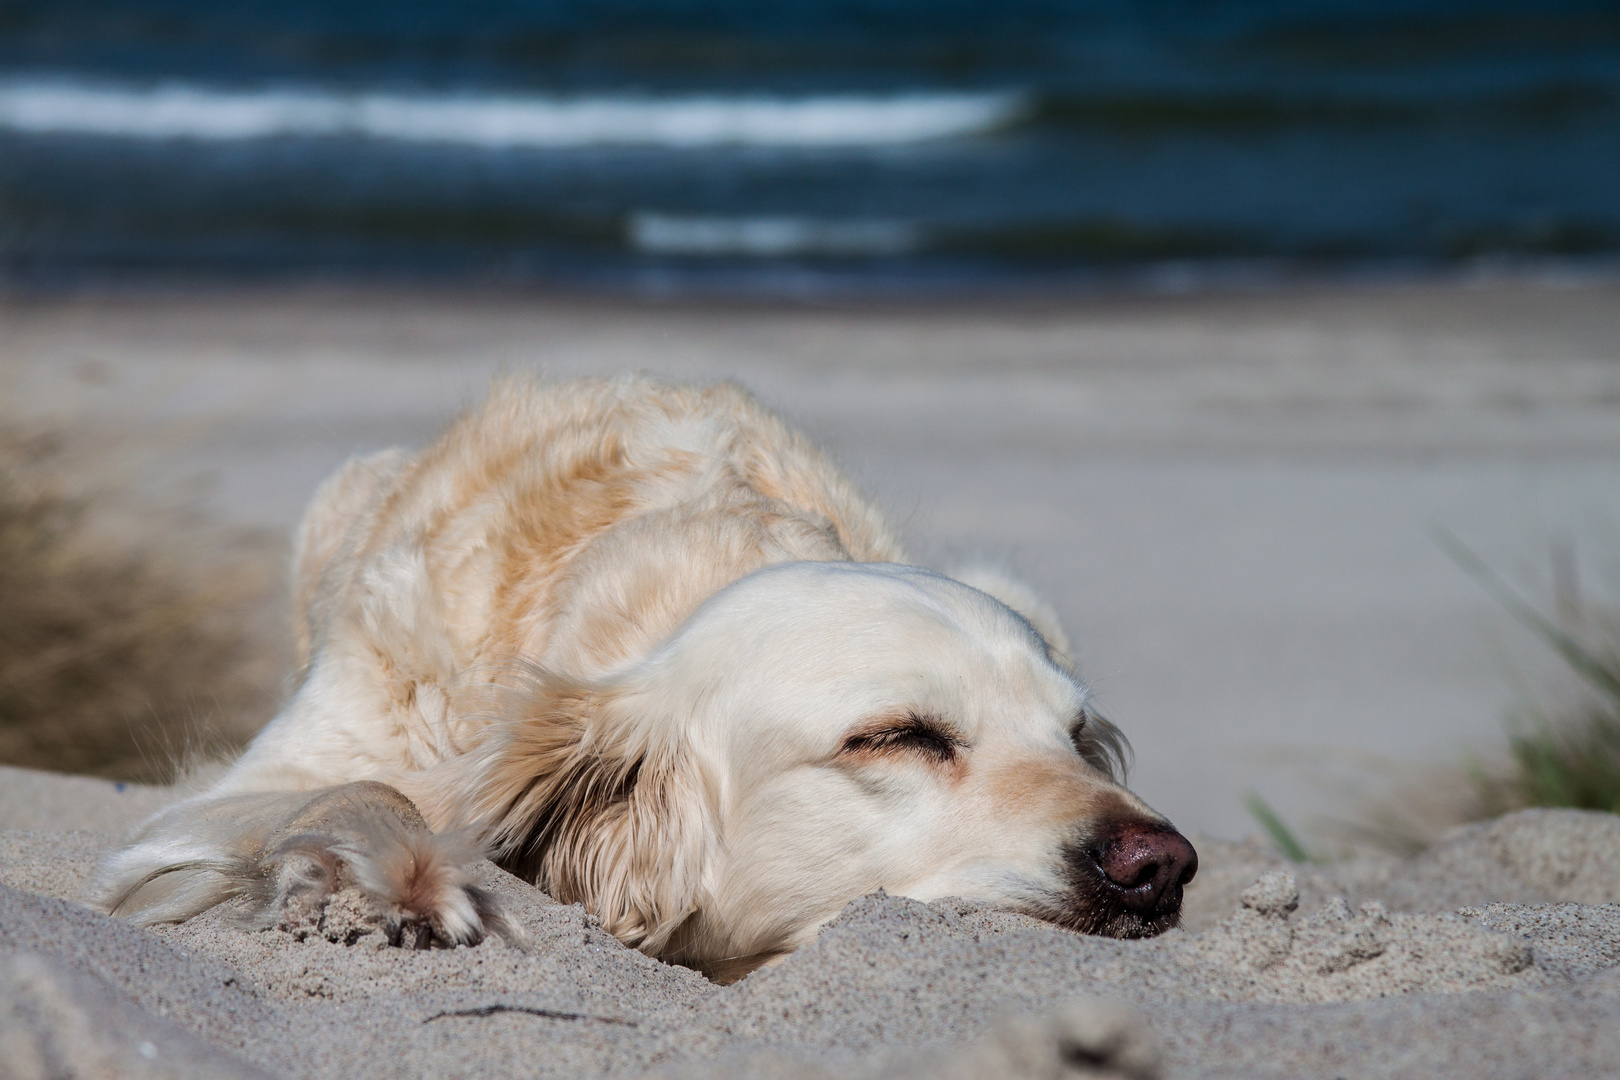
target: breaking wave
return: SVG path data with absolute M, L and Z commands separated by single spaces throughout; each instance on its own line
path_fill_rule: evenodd
M 816 148 L 893 145 L 982 134 L 1010 125 L 1027 111 L 1024 96 L 1018 92 L 853 94 L 795 97 L 755 95 L 609 96 L 342 93 L 311 89 L 224 90 L 177 83 L 135 87 L 35 79 L 0 83 L 0 128 L 34 134 L 76 134 L 139 139 L 244 140 L 294 136 L 343 136 L 491 148 L 560 148 L 619 145 L 694 148 L 727 145 Z
M 809 255 L 838 256 L 887 256 L 904 254 L 916 248 L 919 238 L 914 227 L 902 222 L 862 220 L 832 221 L 785 217 L 690 217 L 644 212 L 633 215 L 628 224 L 630 246 L 646 254 L 775 258 Z

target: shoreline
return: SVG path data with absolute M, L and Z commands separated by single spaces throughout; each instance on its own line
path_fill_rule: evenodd
M 905 274 L 846 273 L 837 265 L 756 262 L 655 265 L 610 275 L 528 275 L 486 271 L 353 271 L 291 268 L 254 273 L 214 270 L 68 271 L 47 275 L 0 270 L 0 304 L 140 297 L 167 299 L 221 297 L 366 299 L 405 295 L 446 303 L 581 304 L 606 307 L 691 308 L 723 313 L 832 310 L 894 314 L 947 307 L 982 312 L 1005 309 L 1033 312 L 1098 307 L 1116 308 L 1251 299 L 1280 299 L 1390 291 L 1439 293 L 1485 289 L 1589 289 L 1620 284 L 1620 252 L 1577 256 L 1490 255 L 1449 261 L 1400 257 L 1336 260 L 1267 258 L 1183 259 L 1059 268 L 1034 266 L 907 281 Z M 748 280 L 792 282 L 796 273 L 806 287 L 773 291 Z

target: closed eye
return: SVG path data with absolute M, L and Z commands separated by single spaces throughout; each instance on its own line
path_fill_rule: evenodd
M 947 763 L 954 760 L 964 744 L 960 737 L 936 719 L 907 713 L 903 718 L 886 721 L 849 735 L 840 748 L 841 755 L 886 755 L 907 753 L 916 754 L 936 763 Z

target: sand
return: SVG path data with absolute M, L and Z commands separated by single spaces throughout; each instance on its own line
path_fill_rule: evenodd
M 981 555 L 1006 562 L 1052 598 L 1077 642 L 1082 669 L 1137 748 L 1134 788 L 1183 827 L 1236 840 L 1253 826 L 1238 796 L 1255 787 L 1297 828 L 1317 813 L 1341 813 L 1386 762 L 1452 762 L 1500 744 L 1503 715 L 1519 701 L 1512 674 L 1560 684 L 1558 664 L 1440 551 L 1430 529 L 1443 524 L 1547 602 L 1549 543 L 1573 537 L 1589 592 L 1620 584 L 1620 287 L 1612 281 L 1486 278 L 1442 284 L 1203 295 L 844 307 L 654 303 L 484 292 L 266 290 L 212 293 L 0 298 L 0 415 L 62 432 L 61 446 L 112 490 L 148 504 L 196 503 L 209 518 L 285 538 L 318 481 L 352 452 L 423 443 L 499 369 L 540 369 L 557 376 L 645 369 L 677 379 L 738 378 L 824 443 L 886 509 L 920 559 L 941 567 Z M 198 532 L 194 518 L 158 522 L 157 538 Z
M 415 952 L 388 946 L 379 933 L 331 942 L 327 934 L 239 930 L 225 907 L 180 926 L 141 931 L 81 904 L 95 860 L 127 817 L 129 793 L 104 782 L 7 769 L 0 827 L 32 823 L 24 806 L 75 793 L 82 830 L 0 829 L 0 1074 L 9 1077 L 691 1077 L 874 1078 L 1239 1077 L 1593 1077 L 1620 1074 L 1620 817 L 1576 811 L 1527 811 L 1457 830 L 1421 857 L 1291 866 L 1260 844 L 1199 840 L 1205 867 L 1189 894 L 1187 927 L 1145 942 L 1091 938 L 961 900 L 925 903 L 878 894 L 853 901 L 813 944 L 728 988 L 622 947 L 577 906 L 564 906 L 486 863 L 479 872 L 528 938 L 521 949 L 494 939 L 472 948 Z

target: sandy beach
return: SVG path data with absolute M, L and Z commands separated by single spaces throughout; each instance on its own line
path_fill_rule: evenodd
M 216 0 L 0 0 L 0 1080 L 1620 1080 L 1620 0 L 1199 0 L 951 0 L 221 3 Z
M 0 768 L 0 959 L 0 1073 L 9 1077 L 568 1077 L 1114 1077 L 1599 1077 L 1620 1065 L 1620 820 L 1606 814 L 1534 810 L 1459 830 L 1417 859 L 1366 859 L 1329 866 L 1290 866 L 1262 847 L 1199 839 L 1205 867 L 1189 893 L 1186 928 L 1134 943 L 1080 936 L 1027 918 L 948 899 L 928 904 L 880 895 L 854 900 L 812 945 L 728 988 L 622 947 L 578 907 L 560 905 L 486 863 L 478 874 L 527 937 L 522 949 L 491 939 L 476 947 L 411 953 L 342 918 L 340 893 L 318 925 L 251 932 L 234 927 L 227 907 L 177 927 L 140 930 L 81 906 L 94 862 L 130 815 L 147 812 L 163 791 Z M 32 829 L 36 805 L 73 801 L 72 829 Z
M 1446 764 L 1499 743 L 1515 673 L 1556 693 L 1558 668 L 1435 544 L 1433 526 L 1449 529 L 1543 599 L 1549 541 L 1573 539 L 1598 591 L 1620 548 L 1620 288 L 1600 282 L 1487 280 L 1422 287 L 925 307 L 703 306 L 521 296 L 314 291 L 0 300 L 0 395 L 8 422 L 52 433 L 111 528 L 254 534 L 274 559 L 314 484 L 353 451 L 424 441 L 497 372 L 537 368 L 555 376 L 642 369 L 681 379 L 737 378 L 825 443 L 899 523 L 918 558 L 940 567 L 988 557 L 1048 591 L 1080 642 L 1080 663 L 1137 749 L 1132 785 L 1194 837 L 1203 861 L 1180 929 L 1146 942 L 1094 939 L 957 900 L 855 899 L 813 945 L 729 988 L 624 948 L 588 917 L 484 863 L 479 870 L 527 940 L 421 953 L 394 949 L 335 900 L 318 922 L 250 933 L 224 907 L 181 926 L 143 931 L 87 907 L 94 863 L 133 824 L 175 796 L 170 789 L 0 767 L 0 1075 L 11 1077 L 1178 1077 L 1598 1077 L 1620 1073 L 1620 817 L 1577 811 L 1527 811 L 1448 832 L 1424 854 L 1290 864 L 1253 833 L 1238 796 L 1253 786 L 1295 821 L 1346 810 L 1384 761 Z

